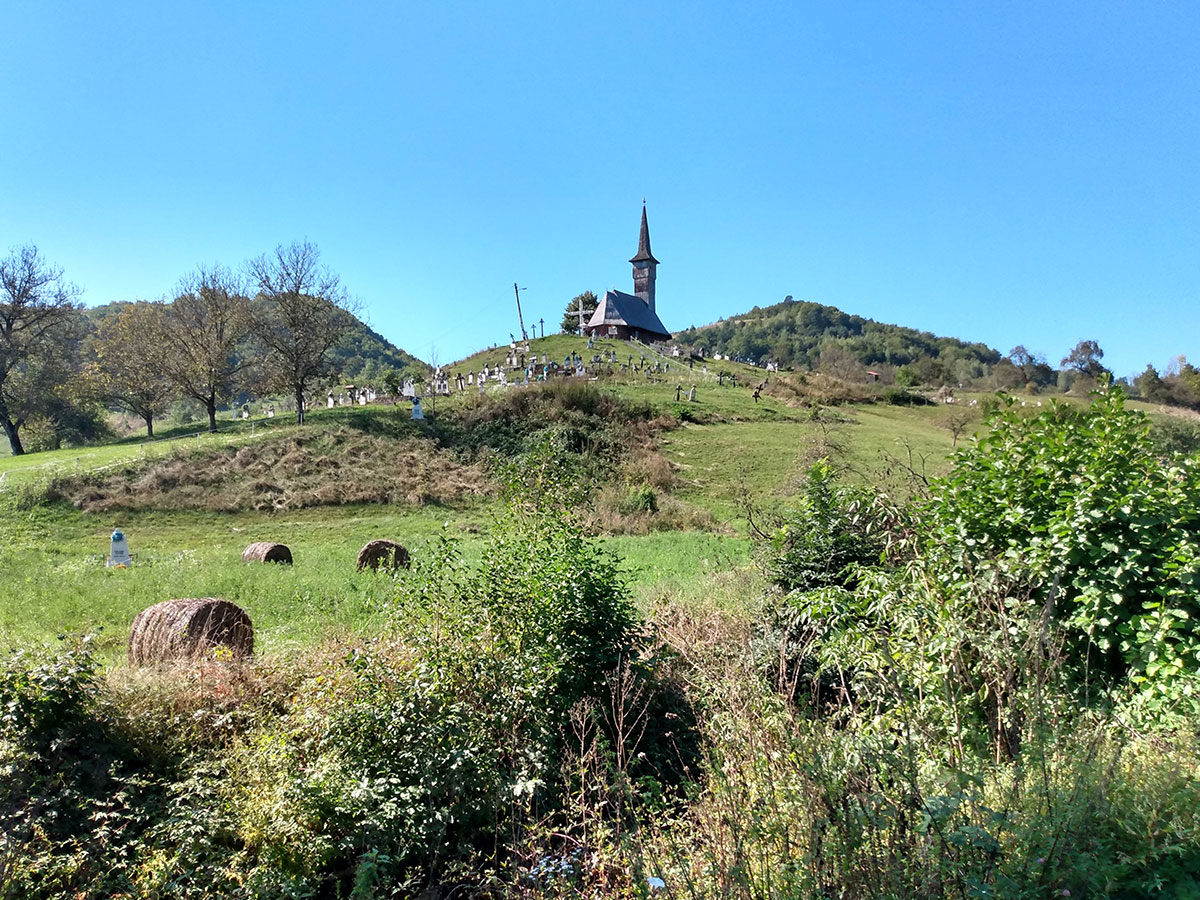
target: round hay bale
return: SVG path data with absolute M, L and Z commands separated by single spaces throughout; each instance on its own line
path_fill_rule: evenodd
M 293 561 L 291 551 L 286 545 L 272 542 L 255 542 L 246 547 L 242 555 L 243 562 L 273 562 L 291 565 Z
M 404 546 L 394 541 L 381 539 L 369 541 L 360 551 L 357 558 L 357 570 L 361 571 L 365 568 L 369 568 L 373 571 L 377 571 L 382 567 L 389 571 L 410 567 L 410 554 Z
M 252 620 L 240 607 L 227 601 L 214 598 L 188 598 L 164 601 L 142 610 L 134 620 L 129 637 L 128 658 L 132 665 L 145 666 L 163 662 L 196 660 L 209 656 L 214 647 L 223 646 L 237 659 L 252 656 L 254 641 Z

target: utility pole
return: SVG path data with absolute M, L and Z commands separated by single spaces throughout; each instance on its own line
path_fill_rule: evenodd
M 523 317 L 519 297 L 520 288 L 518 288 L 517 283 L 514 282 L 514 294 L 515 294 L 520 326 L 523 341 L 527 341 L 528 339 L 526 331 L 523 324 Z

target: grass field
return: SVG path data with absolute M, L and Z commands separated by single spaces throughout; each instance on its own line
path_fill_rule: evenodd
M 64 505 L 29 508 L 22 498 L 51 476 L 109 469 L 132 461 L 248 447 L 297 432 L 292 418 L 282 414 L 270 420 L 222 421 L 218 435 L 193 434 L 194 425 L 161 430 L 165 439 L 146 444 L 130 439 L 109 445 L 0 458 L 0 524 L 6 536 L 0 547 L 5 596 L 0 606 L 0 639 L 15 646 L 65 633 L 102 629 L 99 644 L 108 660 L 120 659 L 129 622 L 143 607 L 172 597 L 219 596 L 244 606 L 254 620 L 260 647 L 270 654 L 317 641 L 332 633 L 370 630 L 385 613 L 395 588 L 389 578 L 353 572 L 354 555 L 366 540 L 384 536 L 402 541 L 419 559 L 423 547 L 444 529 L 459 539 L 468 558 L 480 550 L 498 503 L 484 499 L 446 505 L 323 506 L 279 512 L 148 511 L 83 513 Z M 789 404 L 766 394 L 755 403 L 752 390 L 768 373 L 729 362 L 694 364 L 615 341 L 599 341 L 591 352 L 582 338 L 558 335 L 531 342 L 531 351 L 559 359 L 573 351 L 586 358 L 614 349 L 619 358 L 661 364 L 663 373 L 601 376 L 597 386 L 636 404 L 648 404 L 657 415 L 684 420 L 653 439 L 674 470 L 676 500 L 712 513 L 713 531 L 679 530 L 605 538 L 605 546 L 622 559 L 634 597 L 647 611 L 662 595 L 703 591 L 711 578 L 746 567 L 751 552 L 742 517 L 745 500 L 768 506 L 788 502 L 812 460 L 827 455 L 853 479 L 883 484 L 891 459 L 915 460 L 930 473 L 944 472 L 953 437 L 942 425 L 945 409 L 874 404 L 821 409 Z M 401 407 L 314 409 L 304 430 L 344 428 L 364 434 L 402 436 L 420 432 Z M 297 558 L 294 568 L 242 564 L 240 552 L 255 539 L 288 543 Z M 104 569 L 109 533 L 118 524 L 129 537 L 137 564 L 127 571 Z M 477 390 L 427 403 L 427 414 L 436 417 L 479 402 Z M 503 346 L 448 366 L 449 371 L 470 371 L 503 361 Z M 676 385 L 688 389 L 696 383 L 697 401 L 676 400 Z M 739 383 L 717 384 L 717 370 L 735 373 Z
M 286 514 L 126 513 L 117 519 L 58 510 L 5 515 L 6 543 L 0 551 L 0 571 L 4 572 L 5 598 L 0 607 L 0 646 L 13 647 L 49 640 L 59 634 L 99 631 L 98 648 L 113 662 L 122 656 L 129 624 L 140 609 L 171 597 L 217 596 L 241 605 L 252 617 L 261 650 L 274 654 L 342 632 L 370 631 L 385 614 L 396 589 L 390 576 L 355 572 L 354 558 L 365 541 L 382 536 L 402 541 L 419 560 L 423 548 L 444 531 L 457 540 L 466 559 L 477 556 L 496 513 L 495 504 L 462 509 L 362 507 L 308 509 Z M 701 532 L 661 532 L 641 537 L 609 537 L 604 544 L 622 560 L 634 597 L 645 607 L 668 586 L 699 579 L 715 571 L 746 564 L 748 543 L 738 538 Z M 255 539 L 285 542 L 296 556 L 294 567 L 243 563 L 240 552 Z M 125 533 L 136 558 L 131 569 L 105 569 L 110 531 L 118 525 Z

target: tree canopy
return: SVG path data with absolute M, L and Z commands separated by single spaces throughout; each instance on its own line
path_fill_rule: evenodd
M 63 270 L 47 262 L 32 244 L 15 250 L 0 262 L 0 423 L 9 441 L 12 455 L 25 453 L 19 430 L 33 416 L 66 402 L 65 391 L 69 389 L 82 335 L 82 319 L 77 299 L 81 291 L 63 279 Z
M 580 313 L 581 307 L 583 312 L 582 320 L 585 325 L 598 305 L 598 299 L 595 293 L 589 290 L 573 297 L 566 307 L 561 325 L 561 332 L 578 334 L 580 330 Z
M 347 314 L 352 305 L 338 277 L 320 263 L 320 252 L 314 243 L 302 241 L 277 246 L 273 253 L 261 256 L 248 263 L 248 272 L 258 291 L 258 297 L 263 303 L 255 324 L 256 333 L 265 350 L 263 361 L 268 384 L 291 393 L 297 403 L 297 421 L 303 424 L 305 398 L 313 384 L 330 372 L 333 351 L 350 327 L 354 317 Z

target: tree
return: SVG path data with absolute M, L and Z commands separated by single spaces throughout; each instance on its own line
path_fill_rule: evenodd
M 1040 362 L 1044 362 L 1039 355 L 1033 354 L 1022 345 L 1018 345 L 1011 349 L 1005 358 L 1011 362 L 1013 366 L 1020 370 L 1025 384 L 1033 383 L 1035 368 Z
M 160 355 L 151 350 L 156 337 L 163 334 L 163 318 L 168 312 L 164 303 L 139 302 L 120 305 L 117 312 L 101 321 L 90 339 L 91 362 L 87 373 L 97 396 L 107 402 L 116 404 L 143 419 L 147 428 L 147 437 L 153 437 L 153 420 L 164 414 L 175 391 L 173 383 L 166 375 Z
M 1060 365 L 1067 369 L 1092 378 L 1097 378 L 1109 372 L 1100 362 L 1104 355 L 1103 351 L 1095 340 L 1082 340 L 1075 347 L 1070 354 L 1062 359 Z
M 12 455 L 25 453 L 19 433 L 22 426 L 30 417 L 45 409 L 73 379 L 73 365 L 81 333 L 82 319 L 76 299 L 81 291 L 64 281 L 62 270 L 47 263 L 32 244 L 15 250 L 0 263 L 0 423 L 9 441 Z
M 159 341 L 148 342 L 147 351 L 181 392 L 203 404 L 208 414 L 210 432 L 216 432 L 216 410 L 218 403 L 227 401 L 233 394 L 235 376 L 250 365 L 250 360 L 241 353 L 251 325 L 249 302 L 242 283 L 230 270 L 219 266 L 201 267 L 181 281 L 178 295 L 157 319 Z
M 580 333 L 580 309 L 583 309 L 583 323 L 586 324 L 589 318 L 598 306 L 598 298 L 592 291 L 587 290 L 572 299 L 565 310 L 560 330 L 565 333 Z
M 1168 387 L 1152 364 L 1147 364 L 1146 369 L 1133 379 L 1134 386 L 1139 396 L 1146 401 L 1155 402 L 1164 402 L 1169 395 Z
M 256 318 L 256 330 L 265 350 L 264 362 L 269 383 L 281 390 L 292 392 L 297 404 L 297 422 L 303 424 L 305 395 L 311 385 L 326 374 L 332 350 L 353 324 L 352 305 L 338 277 L 320 264 L 317 245 L 304 241 L 277 246 L 274 252 L 250 261 L 247 266 L 251 280 L 256 284 L 263 306 Z

